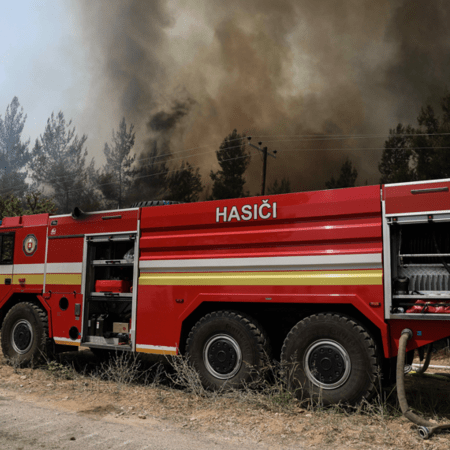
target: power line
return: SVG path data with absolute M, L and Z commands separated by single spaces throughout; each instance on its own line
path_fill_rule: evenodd
M 305 139 L 277 139 L 266 141 L 270 143 L 296 142 L 317 141 L 360 139 L 375 138 L 397 137 L 420 136 L 445 136 L 450 135 L 450 133 L 410 133 L 408 134 L 405 133 L 401 134 L 392 134 L 388 135 L 384 134 L 376 135 L 365 134 L 359 135 L 328 135 L 324 134 L 318 135 L 253 135 L 248 137 L 257 137 L 261 138 L 266 137 L 272 138 L 277 137 L 294 137 L 307 138 Z M 154 159 L 170 158 L 172 155 L 190 152 L 191 151 L 206 148 L 216 147 L 216 144 L 207 145 L 194 147 L 167 154 L 163 154 L 142 158 L 135 159 L 133 163 Z M 208 152 L 198 153 L 189 156 L 187 157 L 192 157 L 211 153 L 218 151 L 215 149 Z M 229 140 L 229 142 L 238 141 L 242 141 L 246 136 L 243 137 Z M 241 147 L 241 144 L 237 146 L 229 147 L 229 149 Z M 445 147 L 422 147 L 423 148 L 447 148 Z M 341 149 L 350 149 L 352 148 L 344 147 Z M 329 150 L 325 148 L 316 150 Z M 59 178 L 64 178 L 67 176 L 62 176 Z M 286 152 L 291 150 L 282 150 Z M 167 160 L 169 161 L 177 159 L 172 159 Z M 415 148 L 420 149 L 420 146 Z M 339 150 L 337 149 L 329 149 L 332 150 Z M 378 148 L 371 148 L 375 150 Z
M 251 137 L 265 138 L 280 137 L 294 137 L 307 138 L 306 140 L 312 138 L 323 139 L 321 138 L 330 139 L 349 139 L 356 138 L 354 139 L 367 138 L 383 138 L 390 137 L 413 136 L 445 136 L 450 135 L 450 133 L 389 133 L 387 134 L 370 134 L 348 135 L 319 134 L 303 135 L 264 135 L 252 134 Z
M 268 136 L 260 135 L 255 135 L 229 140 L 229 142 L 240 141 L 246 138 L 251 137 L 265 138 L 266 137 L 270 138 L 279 137 L 303 137 L 307 139 L 277 139 L 266 141 L 270 143 L 274 143 L 311 141 L 332 140 L 341 140 L 358 139 L 379 138 L 400 137 L 423 136 L 445 136 L 450 135 L 450 133 L 432 133 L 410 134 L 403 133 L 405 134 L 379 135 L 266 135 Z M 175 152 L 171 152 L 171 155 L 175 154 L 184 153 L 199 149 L 215 147 L 215 143 L 210 145 L 200 146 Z M 134 162 L 142 161 L 154 158 L 162 158 L 168 155 L 158 155 L 154 157 L 149 157 L 137 159 Z M 238 146 L 228 148 L 237 148 Z M 216 151 L 218 150 L 212 150 L 211 152 Z
M 133 178 L 135 179 L 139 179 L 161 175 L 167 173 L 171 173 L 176 171 L 179 169 L 173 169 L 166 172 L 160 172 L 155 174 L 145 175 L 138 177 Z M 294 149 L 284 151 L 298 151 L 307 150 L 311 151 L 314 150 L 318 150 L 325 151 L 330 149 L 313 148 L 309 149 L 303 149 Z M 353 148 L 354 149 L 359 150 L 363 150 L 367 149 L 372 150 L 378 150 L 385 149 L 384 147 L 372 148 L 366 148 Z M 246 155 L 238 157 L 225 159 L 221 161 L 228 161 L 240 159 L 248 157 Z M 97 187 L 109 185 L 116 184 L 116 182 L 109 183 L 99 184 L 92 186 Z M 330 150 L 348 150 L 352 148 L 335 148 Z M 437 147 L 418 147 L 414 149 L 426 149 L 435 148 Z M 77 192 L 83 189 L 76 189 L 74 190 L 70 190 L 67 192 Z M 191 166 L 194 168 L 201 168 L 203 165 Z M 441 149 L 450 149 L 450 147 L 438 147 Z M 398 150 L 397 146 L 389 149 Z M 251 154 L 256 154 L 256 152 L 251 152 Z
M 278 143 L 289 142 L 302 142 L 311 141 L 332 140 L 336 138 L 348 140 L 347 138 L 367 138 L 382 137 L 386 138 L 386 135 L 322 135 L 322 138 L 319 138 L 315 135 L 269 135 L 266 137 L 315 137 L 312 139 L 280 139 L 269 141 Z M 284 149 L 280 152 L 303 151 L 324 151 L 355 150 L 399 150 L 402 148 L 394 147 L 348 147 L 326 148 L 315 148 L 306 148 Z M 166 162 L 173 162 L 184 158 L 183 157 L 176 158 L 170 158 L 173 155 L 190 152 L 190 151 L 205 148 L 211 148 L 213 145 L 205 145 L 179 151 L 168 154 L 157 155 L 144 158 L 137 159 L 132 163 L 150 160 L 155 160 L 164 158 L 168 158 Z M 424 133 L 420 134 L 398 134 L 390 135 L 391 137 L 406 136 L 445 136 L 450 135 L 450 133 Z M 439 147 L 432 146 L 430 147 L 407 147 L 406 149 L 416 150 L 435 149 L 450 149 L 450 147 L 443 146 Z M 200 152 L 185 156 L 186 160 L 187 159 L 213 153 L 218 150 L 214 149 L 206 152 Z M 0 191 L 1 193 L 21 190 L 21 185 L 16 185 L 11 188 L 5 188 Z M 66 175 L 48 179 L 48 184 L 67 177 Z M 231 149 L 238 148 L 243 145 L 241 144 L 228 148 Z M 241 141 L 245 138 L 238 138 L 229 141 Z M 200 164 L 193 167 L 202 167 Z M 106 185 L 115 183 L 106 183 Z
M 150 177 L 161 175 L 174 172 L 180 169 L 177 168 L 175 169 L 174 169 L 154 174 L 140 176 L 138 177 L 134 177 L 133 180 Z M 91 187 L 98 188 L 104 186 L 116 184 L 118 182 L 108 182 L 110 183 L 95 184 Z M 230 158 L 222 160 L 223 161 L 229 161 L 244 158 L 245 158 L 249 155 L 245 155 L 240 157 Z M 77 192 L 83 189 L 84 188 L 81 188 L 77 189 L 70 189 L 65 192 Z M 49 184 L 57 179 L 64 178 L 68 178 L 66 177 L 57 177 L 57 178 L 49 180 L 48 183 Z M 14 191 L 14 187 L 13 189 L 3 189 L 2 192 L 9 192 Z M 197 165 L 195 166 L 191 166 L 191 167 L 195 168 L 199 168 L 203 166 L 201 165 Z M 181 158 L 176 158 L 179 159 L 183 159 Z
M 210 154 L 216 151 L 217 150 L 213 150 L 213 151 L 198 153 L 191 155 L 187 156 L 186 158 L 182 157 L 176 158 L 170 158 L 170 156 L 171 155 L 163 155 L 169 158 L 166 162 L 171 162 L 189 158 L 192 157 L 200 156 L 208 154 Z M 49 179 L 46 183 L 49 184 L 58 180 L 67 178 L 67 175 L 62 175 L 64 176 L 60 176 Z M 16 185 L 11 188 L 7 189 L 7 188 L 3 189 L 0 191 L 1 193 L 6 192 L 13 190 L 13 192 L 15 187 L 19 187 L 22 185 Z M 137 161 L 142 161 L 150 159 L 154 159 L 156 157 L 150 157 L 148 158 L 144 158 Z M 232 149 L 241 147 L 241 145 L 237 146 L 228 147 L 228 149 Z M 181 152 L 176 152 L 179 153 Z
M 300 151 L 326 151 L 349 150 L 416 150 L 439 149 L 450 149 L 450 147 L 444 146 L 446 147 L 436 147 L 407 147 L 403 148 L 399 147 L 348 147 L 326 148 L 301 148 L 287 149 L 279 150 L 279 152 Z
M 145 175 L 139 177 L 135 177 L 134 180 L 139 179 L 150 177 L 167 174 L 168 173 L 176 172 L 179 169 L 172 169 L 172 170 L 161 172 L 155 174 Z M 238 157 L 221 160 L 221 162 L 223 162 L 240 159 L 248 157 L 248 155 L 243 155 L 245 156 L 240 156 Z M 115 184 L 115 182 L 111 182 L 113 183 L 107 183 L 95 185 L 92 187 L 97 187 Z M 67 192 L 76 192 L 83 189 L 76 189 L 74 190 L 70 190 Z M 190 167 L 197 168 L 203 167 L 200 165 L 196 165 L 198 166 L 192 166 Z
M 278 150 L 281 153 L 296 151 L 332 151 L 367 150 L 371 151 L 378 150 L 401 150 L 401 148 L 395 147 L 347 147 L 325 148 L 320 148 L 315 147 L 311 148 L 299 148 Z M 408 147 L 407 149 L 416 150 L 439 149 L 437 150 L 450 149 L 450 147 Z M 0 191 L 1 193 L 8 192 L 14 192 L 20 190 L 21 185 L 17 185 L 10 188 L 5 188 Z M 216 151 L 214 149 L 213 151 L 197 153 L 192 155 L 187 156 L 185 159 L 192 157 L 200 156 L 208 154 Z M 67 178 L 67 175 L 53 178 L 48 180 L 46 184 L 50 184 L 60 179 Z M 171 162 L 183 159 L 183 157 L 178 158 L 173 158 L 168 160 L 168 162 Z M 114 182 L 97 185 L 99 186 L 108 185 L 116 183 Z M 197 167 L 201 168 L 203 165 L 191 166 L 197 168 Z M 229 147 L 229 149 L 241 147 L 237 146 Z M 179 169 L 175 169 L 168 172 L 172 172 Z M 139 179 L 140 177 L 135 177 L 135 179 Z M 71 192 L 70 190 L 67 192 Z
M 252 137 L 248 137 L 248 145 L 262 153 L 263 159 L 262 173 L 261 188 L 261 195 L 265 195 L 266 176 L 267 162 L 267 157 L 268 155 L 276 159 L 276 158 L 275 154 L 278 152 L 276 150 L 271 153 L 268 153 L 268 148 L 263 146 L 262 150 L 260 147 L 256 146 L 250 142 L 251 138 Z M 258 145 L 261 146 L 263 142 L 258 142 Z

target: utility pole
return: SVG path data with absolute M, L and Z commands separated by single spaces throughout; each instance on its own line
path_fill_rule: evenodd
M 276 158 L 275 154 L 278 152 L 274 149 L 273 153 L 268 153 L 268 149 L 267 147 L 261 148 L 256 146 L 249 142 L 249 145 L 254 148 L 261 152 L 263 155 L 263 166 L 262 173 L 261 192 L 261 196 L 265 195 L 266 176 L 267 164 L 267 157 L 268 155 L 274 158 Z M 263 142 L 258 142 L 258 145 L 261 146 Z M 252 137 L 247 137 L 248 141 L 250 141 Z
M 267 149 L 268 151 L 267 147 L 264 147 L 263 150 L 263 170 L 262 174 L 261 191 L 261 195 L 265 195 L 266 173 L 267 163 L 267 153 L 268 155 Z

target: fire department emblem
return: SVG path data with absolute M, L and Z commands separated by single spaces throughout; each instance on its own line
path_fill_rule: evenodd
M 23 247 L 24 253 L 28 256 L 30 256 L 34 254 L 37 248 L 37 241 L 36 237 L 32 234 L 26 237 L 23 242 Z

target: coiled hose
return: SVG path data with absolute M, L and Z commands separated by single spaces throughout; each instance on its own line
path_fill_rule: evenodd
M 423 439 L 428 439 L 434 432 L 450 428 L 450 424 L 437 425 L 428 421 L 417 415 L 409 408 L 406 398 L 404 379 L 404 370 L 407 341 L 412 338 L 414 333 L 409 329 L 404 329 L 401 334 L 398 351 L 396 376 L 397 380 L 397 391 L 399 403 L 404 416 L 419 427 L 418 430 L 419 436 Z

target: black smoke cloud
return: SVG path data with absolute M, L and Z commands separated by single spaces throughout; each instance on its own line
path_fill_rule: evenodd
M 321 0 L 317 3 L 306 0 L 231 0 L 227 2 L 135 0 L 126 2 L 100 0 L 80 2 L 76 6 L 90 52 L 98 63 L 96 82 L 93 86 L 94 99 L 106 94 L 110 102 L 116 104 L 120 115 L 124 114 L 141 129 L 141 146 L 160 138 L 168 151 L 210 145 L 211 153 L 190 159 L 192 164 L 201 166 L 205 176 L 215 164 L 215 151 L 225 136 L 235 128 L 240 132 L 255 136 L 271 149 L 278 149 L 277 160 L 269 160 L 268 182 L 286 175 L 295 189 L 321 189 L 348 155 L 359 170 L 359 182 L 377 183 L 379 176 L 377 165 L 381 150 L 354 150 L 350 148 L 381 148 L 385 139 L 300 140 L 299 135 L 342 134 L 385 134 L 400 121 L 414 123 L 420 108 L 426 102 L 437 104 L 445 91 L 450 69 L 448 62 L 449 33 L 446 27 L 450 6 L 446 1 L 379 0 L 375 2 Z M 258 190 L 261 168 L 259 158 L 255 154 L 247 175 L 247 188 L 254 194 Z
M 408 119 L 407 111 L 413 109 L 417 110 L 417 106 L 428 104 L 438 107 L 444 91 L 449 87 L 450 75 L 450 35 L 449 31 L 450 9 L 450 3 L 444 0 L 436 0 L 432 1 L 420 0 L 412 2 L 405 0 L 398 3 L 392 14 L 392 18 L 386 30 L 386 40 L 395 46 L 395 54 L 388 65 L 384 74 L 384 83 L 390 95 L 398 100 L 397 114 Z
M 189 112 L 193 103 L 196 103 L 191 99 L 182 102 L 176 99 L 173 104 L 168 111 L 164 110 L 161 110 L 154 113 L 148 123 L 148 126 L 151 130 L 159 132 L 165 132 L 172 131 L 176 126 Z

